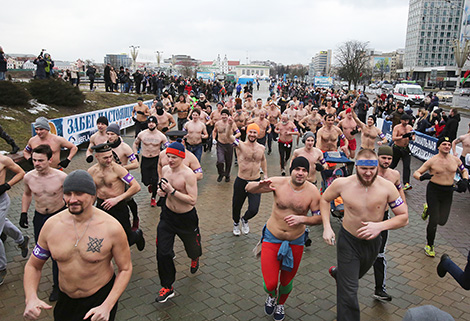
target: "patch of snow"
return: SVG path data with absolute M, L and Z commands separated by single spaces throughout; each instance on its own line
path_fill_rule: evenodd
M 44 104 L 39 103 L 36 99 L 31 99 L 29 102 L 29 104 L 33 107 L 27 110 L 32 114 L 37 114 L 40 112 L 47 112 L 51 109 L 56 111 L 58 110 L 54 108 Z
M 10 120 L 15 120 L 15 118 L 9 116 L 5 116 L 1 115 L 0 117 L 1 119 Z
M 85 101 L 84 99 L 84 103 L 91 104 L 92 104 L 92 105 L 97 103 L 97 101 L 90 100 L 86 99 Z

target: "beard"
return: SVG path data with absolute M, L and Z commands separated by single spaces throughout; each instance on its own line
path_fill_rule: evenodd
M 377 177 L 378 173 L 378 171 L 376 171 L 375 174 L 370 181 L 368 181 L 364 180 L 360 174 L 358 172 L 357 177 L 359 181 L 364 187 L 368 187 L 372 185 Z
M 72 204 L 76 207 L 78 205 L 79 205 L 79 209 L 77 210 L 73 210 L 72 212 L 70 204 L 66 204 L 68 205 L 69 212 L 73 215 L 79 215 L 83 213 L 84 209 L 82 205 L 80 204 Z
M 386 165 L 382 164 L 379 162 L 379 166 L 383 169 L 388 169 L 390 165 Z
M 252 143 L 258 140 L 257 139 L 257 138 L 249 136 L 248 137 L 249 142 L 253 142 Z
M 151 131 L 153 131 L 157 128 L 155 127 L 151 128 L 149 127 L 147 128 Z

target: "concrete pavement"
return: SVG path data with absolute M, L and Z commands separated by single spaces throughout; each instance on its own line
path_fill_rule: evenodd
M 190 262 L 179 239 L 175 242 L 177 280 L 174 285 L 176 296 L 162 304 L 153 302 L 160 288 L 155 256 L 155 238 L 160 209 L 150 207 L 150 197 L 145 188 L 136 196 L 142 228 L 147 242 L 145 250 L 140 253 L 135 247 L 131 248 L 134 268 L 133 275 L 128 287 L 120 299 L 117 320 L 272 320 L 264 314 L 263 307 L 266 296 L 263 286 L 259 260 L 254 258 L 252 251 L 260 237 L 262 227 L 270 215 L 272 204 L 272 195 L 263 193 L 259 214 L 250 221 L 250 234 L 238 237 L 232 236 L 231 203 L 233 182 L 236 176 L 237 166 L 232 167 L 232 183 L 216 183 L 217 175 L 215 164 L 216 156 L 214 151 L 203 154 L 202 163 L 204 178 L 198 183 L 199 191 L 197 206 L 202 238 L 203 254 L 199 271 L 193 275 L 189 272 Z M 436 258 L 425 257 L 424 252 L 426 223 L 420 219 L 426 184 L 412 179 L 413 190 L 407 192 L 410 214 L 410 224 L 402 229 L 391 231 L 387 248 L 388 271 L 387 280 L 388 291 L 393 297 L 392 302 L 384 303 L 373 300 L 374 280 L 371 270 L 360 282 L 359 299 L 363 320 L 401 320 L 407 309 L 417 306 L 431 304 L 449 313 L 457 320 L 470 320 L 469 292 L 462 289 L 449 275 L 440 280 L 435 271 L 441 254 L 445 252 L 461 267 L 465 266 L 470 243 L 469 194 L 454 194 L 454 201 L 449 221 L 445 227 L 439 227 L 436 239 Z M 294 282 L 294 288 L 286 304 L 286 320 L 334 320 L 336 315 L 336 288 L 334 280 L 328 275 L 328 268 L 336 263 L 336 249 L 325 244 L 322 238 L 322 226 L 311 227 L 312 246 L 305 249 L 300 268 Z M 24 295 L 22 286 L 23 270 L 26 261 L 10 238 L 5 244 L 9 261 L 7 278 L 0 288 L 0 315 L 2 320 L 21 321 L 24 308 Z M 19 183 L 8 192 L 12 200 L 8 217 L 16 224 L 19 219 L 23 184 Z M 51 262 L 47 261 L 39 288 L 39 297 L 47 301 L 51 286 Z M 280 175 L 279 156 L 276 148 L 268 157 L 268 172 L 270 176 Z M 74 159 L 66 171 L 89 168 L 82 150 Z M 52 311 L 43 311 L 41 320 L 51 320 Z M 412 172 L 422 165 L 420 161 L 412 159 Z M 267 96 L 267 91 L 254 92 L 254 98 Z M 32 222 L 24 233 L 33 237 Z M 338 220 L 333 220 L 333 229 L 338 232 L 340 226 Z M 140 180 L 140 171 L 133 171 L 134 175 Z M 134 140 L 130 137 L 124 137 L 129 144 Z M 32 209 L 29 216 L 32 221 Z

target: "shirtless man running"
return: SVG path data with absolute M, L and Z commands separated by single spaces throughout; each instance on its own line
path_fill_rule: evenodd
M 148 187 L 149 192 L 152 194 L 150 203 L 152 207 L 156 207 L 156 195 L 158 187 L 158 170 L 157 170 L 161 145 L 169 145 L 166 136 L 156 129 L 157 125 L 157 118 L 154 116 L 150 116 L 148 122 L 148 128 L 140 133 L 136 138 L 133 145 L 134 152 L 136 152 L 139 145 L 142 147 L 141 152 L 142 157 L 141 164 L 141 175 L 143 184 Z
M 349 146 L 349 142 L 339 127 L 333 124 L 335 119 L 333 114 L 326 114 L 325 117 L 325 123 L 323 127 L 317 131 L 317 146 L 323 153 L 331 151 L 337 151 L 337 144 L 338 138 L 342 140 L 344 144 L 340 149 L 349 157 L 349 149 L 346 147 Z M 329 167 L 334 167 L 337 165 L 334 163 L 328 163 Z
M 140 186 L 131 174 L 122 166 L 114 162 L 111 147 L 107 143 L 94 146 L 93 149 L 95 152 L 98 163 L 87 170 L 93 178 L 96 185 L 97 193 L 97 208 L 102 209 L 119 221 L 123 228 L 127 236 L 129 246 L 136 244 L 139 251 L 143 250 L 145 246 L 145 242 L 142 231 L 139 228 L 132 232 L 129 217 L 129 212 L 126 200 L 141 190 Z M 125 184 L 129 185 L 129 189 L 125 190 Z
M 137 104 L 133 107 L 132 114 L 132 118 L 135 123 L 135 136 L 136 138 L 139 133 L 139 132 L 147 128 L 147 122 L 146 124 L 147 119 L 150 114 L 150 111 L 147 105 L 143 104 L 143 99 L 144 98 L 140 97 L 137 100 Z
M 175 107 L 177 111 L 178 117 L 178 121 L 177 119 L 178 125 L 178 130 L 182 130 L 184 125 L 187 121 L 187 117 L 190 109 L 190 104 L 186 102 L 185 96 L 182 93 L 178 98 L 178 102 L 175 103 Z
M 449 216 L 452 203 L 454 189 L 453 185 L 456 172 L 459 172 L 462 178 L 457 184 L 456 191 L 461 193 L 466 191 L 468 187 L 468 172 L 460 159 L 449 153 L 452 146 L 449 137 L 440 137 L 437 143 L 438 154 L 432 157 L 422 165 L 419 169 L 414 172 L 413 177 L 421 181 L 426 180 L 430 180 L 427 186 L 426 193 L 427 209 L 422 216 L 423 220 L 429 219 L 428 225 L 426 231 L 427 244 L 424 249 L 426 255 L 430 257 L 435 257 L 434 245 L 437 229 L 437 225 L 445 225 Z
M 215 124 L 212 136 L 217 138 L 217 160 L 216 164 L 218 172 L 217 182 L 221 182 L 224 176 L 225 178 L 225 182 L 229 182 L 233 156 L 233 147 L 230 141 L 227 137 L 227 131 L 234 132 L 237 139 L 241 134 L 234 122 L 228 122 L 230 115 L 229 111 L 227 109 L 223 109 L 220 113 L 221 113 L 221 120 L 217 121 Z
M 279 107 L 278 108 L 274 101 L 275 100 L 271 100 L 269 104 L 269 108 L 267 110 L 267 119 L 268 119 L 270 123 L 271 131 L 269 135 L 268 136 L 268 154 L 269 156 L 272 152 L 272 143 L 274 139 L 274 142 L 277 138 L 277 133 L 275 132 L 275 128 L 281 116 L 281 113 Z
M 90 138 L 88 147 L 86 153 L 86 159 L 87 163 L 92 163 L 93 161 L 93 152 L 91 148 L 92 147 L 107 142 L 108 138 L 107 139 L 106 129 L 109 124 L 108 119 L 104 116 L 100 116 L 97 120 L 97 125 L 98 131 L 91 136 Z
M 190 273 L 195 274 L 199 267 L 199 258 L 202 254 L 201 239 L 198 223 L 198 218 L 195 206 L 197 199 L 197 186 L 196 177 L 191 169 L 184 165 L 183 161 L 185 157 L 185 148 L 180 142 L 175 142 L 170 144 L 166 150 L 169 162 L 169 164 L 162 169 L 162 178 L 159 185 L 158 195 L 163 198 L 162 210 L 159 223 L 157 229 L 157 256 L 158 272 L 162 287 L 156 301 L 162 303 L 174 296 L 174 290 L 172 285 L 175 281 L 176 271 L 174 261 L 174 241 L 175 235 L 178 235 L 183 242 L 187 254 L 191 261 Z
M 263 146 L 266 146 L 267 134 L 268 136 L 271 131 L 270 123 L 269 121 L 266 117 L 266 112 L 264 109 L 263 112 L 260 112 L 257 117 L 250 119 L 247 123 L 247 124 L 254 123 L 258 125 L 259 129 L 258 137 L 257 138 L 257 142 Z
M 357 126 L 358 126 L 355 121 L 352 114 L 352 109 L 348 108 L 346 111 L 346 117 L 338 123 L 338 126 L 342 131 L 348 142 L 347 148 L 349 152 L 349 158 L 354 159 L 355 157 L 355 153 L 357 146 L 356 140 L 354 135 L 358 133 Z M 340 145 L 341 147 L 345 146 L 344 140 L 340 140 Z
M 257 142 L 257 137 L 260 131 L 259 126 L 255 123 L 247 125 L 247 138 L 245 142 L 240 141 L 231 134 L 233 133 L 227 132 L 228 139 L 231 141 L 237 151 L 239 162 L 238 175 L 234 183 L 232 203 L 233 233 L 236 237 L 241 234 L 239 225 L 241 210 L 246 199 L 248 196 L 248 208 L 241 220 L 242 226 L 242 231 L 245 235 L 249 233 L 249 228 L 248 221 L 258 213 L 261 197 L 260 193 L 256 194 L 248 193 L 245 189 L 246 185 L 252 181 L 260 181 L 260 167 L 263 172 L 265 180 L 268 177 L 267 172 L 267 165 L 265 155 L 265 147 Z M 234 121 L 229 119 L 229 123 Z
M 112 149 L 113 158 L 116 163 L 122 166 L 128 171 L 139 168 L 139 162 L 136 155 L 128 144 L 124 142 L 120 136 L 120 128 L 118 124 L 114 123 L 107 127 L 106 132 L 108 138 L 107 142 Z M 126 201 L 133 216 L 133 222 L 132 227 L 133 231 L 139 227 L 138 205 L 132 197 Z
M 400 124 L 396 125 L 393 129 L 392 134 L 392 140 L 394 141 L 393 148 L 393 160 L 390 168 L 394 169 L 398 164 L 401 158 L 403 162 L 403 179 L 404 187 L 403 187 L 405 191 L 413 187 L 409 184 L 410 180 L 410 174 L 411 152 L 409 148 L 409 144 L 410 140 L 414 140 L 415 138 L 414 132 L 412 126 L 408 124 L 412 118 L 406 113 L 401 116 Z
M 32 156 L 34 169 L 26 174 L 24 178 L 24 192 L 22 198 L 20 222 L 20 226 L 24 228 L 28 228 L 28 215 L 27 213 L 33 198 L 35 202 L 35 209 L 33 221 L 35 241 L 38 242 L 41 230 L 46 221 L 58 213 L 64 210 L 66 206 L 63 196 L 63 183 L 67 175 L 62 171 L 50 167 L 52 155 L 52 151 L 49 145 L 44 144 L 33 149 Z M 59 292 L 58 282 L 59 282 L 57 262 L 53 259 L 52 263 L 53 285 L 52 293 L 48 299 L 52 302 L 57 301 Z
M 452 142 L 452 149 L 453 155 L 457 155 L 456 149 L 456 145 L 460 143 L 462 143 L 462 145 L 463 149 L 461 154 L 460 159 L 469 172 L 470 168 L 470 122 L 469 125 L 469 131 L 464 135 L 460 136 Z M 465 161 L 468 155 L 469 162 Z
M 307 159 L 301 156 L 294 159 L 290 168 L 290 177 L 274 177 L 257 182 L 249 182 L 245 189 L 249 193 L 273 193 L 274 199 L 272 212 L 262 232 L 261 259 L 261 266 L 265 290 L 268 294 L 265 304 L 265 313 L 269 315 L 274 314 L 274 320 L 283 320 L 285 316 L 284 305 L 292 289 L 293 279 L 297 272 L 302 256 L 304 245 L 306 225 L 316 225 L 321 223 L 319 212 L 320 193 L 314 185 L 306 181 L 309 174 L 309 163 Z M 287 245 L 285 253 L 281 251 L 281 245 Z M 294 259 L 287 263 L 286 259 L 289 254 Z M 309 210 L 316 215 L 306 216 Z
M 40 234 L 39 239 L 28 262 L 25 267 L 24 286 L 26 307 L 23 316 L 28 320 L 38 320 L 42 309 L 49 309 L 53 308 L 38 298 L 37 293 L 39 286 L 42 269 L 47 259 L 52 256 L 57 260 L 59 268 L 60 289 L 59 298 L 54 310 L 54 320 L 76 321 L 92 318 L 92 320 L 114 320 L 117 309 L 117 303 L 118 299 L 124 291 L 132 275 L 132 266 L 129 247 L 126 240 L 126 235 L 118 222 L 107 214 L 93 206 L 95 200 L 96 188 L 92 178 L 86 171 L 80 170 L 71 173 L 64 182 L 64 194 L 68 209 L 59 213 L 47 221 Z M 117 267 L 117 277 L 114 273 L 113 260 Z
M 36 135 L 29 139 L 26 147 L 25 147 L 23 155 L 26 160 L 31 160 L 31 153 L 33 149 L 40 145 L 45 144 L 49 145 L 51 147 L 53 154 L 51 160 L 51 166 L 58 169 L 65 168 L 68 166 L 71 160 L 77 152 L 78 148 L 72 143 L 68 141 L 64 138 L 50 133 L 50 125 L 48 124 L 48 120 L 44 117 L 39 117 L 34 124 Z M 65 160 L 60 161 L 60 154 L 61 148 L 65 148 L 69 149 L 69 155 Z
M 288 116 L 285 114 L 281 114 L 281 121 L 277 124 L 275 128 L 275 132 L 279 135 L 278 144 L 280 159 L 281 175 L 284 176 L 286 175 L 285 169 L 285 165 L 290 157 L 292 147 L 293 143 L 293 135 L 300 135 L 294 123 L 288 120 Z
M 169 130 L 176 126 L 176 123 L 172 115 L 167 111 L 163 108 L 163 104 L 159 101 L 156 105 L 155 114 L 151 113 L 157 118 L 157 129 L 163 133 L 164 134 Z
M 183 164 L 189 167 L 195 174 L 198 182 L 203 178 L 203 171 L 200 163 L 194 154 L 186 150 L 185 153 L 185 157 L 183 161 Z M 177 141 L 180 142 L 184 145 L 184 141 L 182 139 L 187 133 L 183 131 L 173 131 L 166 133 L 170 144 Z M 160 153 L 158 165 L 158 177 L 162 177 L 162 168 L 170 163 L 165 150 L 162 150 Z
M 364 149 L 359 152 L 356 158 L 356 174 L 342 178 L 337 178 L 325 191 L 320 202 L 321 214 L 324 228 L 323 238 L 328 245 L 335 245 L 335 234 L 330 224 L 331 207 L 330 202 L 341 195 L 345 206 L 343 224 L 338 234 L 337 251 L 337 258 L 338 264 L 336 269 L 330 268 L 330 272 L 337 280 L 337 321 L 360 320 L 360 311 L 357 295 L 359 279 L 368 271 L 375 261 L 380 249 L 382 241 L 381 232 L 385 230 L 396 229 L 408 224 L 408 211 L 407 207 L 393 183 L 383 178 L 378 176 L 378 162 L 376 154 L 372 150 Z M 383 221 L 384 213 L 388 203 L 395 216 L 389 220 Z
M 381 232 L 382 241 L 378 255 L 373 265 L 375 284 L 374 298 L 381 301 L 391 301 L 392 297 L 386 292 L 385 280 L 387 268 L 387 262 L 385 258 L 385 251 L 389 233 L 387 229 Z M 382 177 L 394 184 L 404 202 L 406 203 L 405 193 L 404 193 L 400 179 L 400 173 L 396 170 L 389 168 L 393 158 L 393 149 L 389 146 L 381 146 L 378 150 L 378 176 Z M 390 218 L 389 209 L 387 208 L 384 214 L 384 221 Z
M 367 119 L 367 124 L 364 124 L 357 116 L 353 111 L 353 117 L 357 125 L 361 130 L 361 149 L 368 149 L 375 150 L 375 142 L 377 138 L 382 139 L 377 142 L 378 147 L 388 142 L 387 139 L 380 129 L 375 126 L 376 119 L 374 115 L 370 115 Z
M 203 147 L 202 144 L 203 139 L 207 139 L 209 136 L 206 129 L 206 126 L 200 119 L 201 112 L 199 108 L 195 108 L 192 112 L 192 120 L 184 124 L 184 129 L 187 133 L 186 137 L 186 149 L 193 153 L 197 158 L 200 163 L 201 160 Z
M 305 157 L 309 161 L 310 167 L 309 176 L 308 174 L 307 180 L 316 186 L 317 180 L 316 175 L 317 171 L 321 171 L 327 168 L 326 162 L 325 162 L 322 151 L 319 149 L 314 147 L 315 139 L 313 132 L 307 131 L 302 138 L 302 142 L 303 142 L 305 146 L 294 150 L 293 156 L 291 162 L 297 157 L 301 156 Z

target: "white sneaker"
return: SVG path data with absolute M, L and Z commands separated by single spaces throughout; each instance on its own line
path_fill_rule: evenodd
M 241 219 L 242 231 L 245 235 L 249 233 L 250 229 L 249 228 L 248 221 L 245 221 L 243 218 Z
M 239 226 L 239 224 L 235 224 L 234 222 L 233 231 L 233 235 L 236 236 L 240 236 L 241 234 Z

